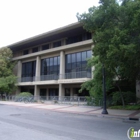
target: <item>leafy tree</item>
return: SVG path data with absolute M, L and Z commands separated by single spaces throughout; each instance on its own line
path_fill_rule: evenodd
M 102 79 L 100 75 L 101 75 L 101 64 L 104 64 L 107 73 L 107 81 L 109 81 L 107 85 L 107 89 L 115 84 L 120 92 L 121 93 L 120 81 L 127 80 L 132 83 L 136 83 L 136 79 L 140 79 L 139 71 L 140 71 L 140 44 L 140 7 L 140 0 L 122 0 L 122 3 L 120 4 L 115 0 L 100 0 L 100 5 L 97 7 L 90 7 L 88 13 L 78 14 L 77 15 L 78 20 L 82 23 L 84 28 L 89 32 L 93 33 L 93 41 L 94 45 L 93 52 L 94 58 L 93 56 L 92 60 L 96 62 L 91 65 L 95 67 L 94 74 L 94 80 L 88 81 L 88 85 L 85 82 L 81 88 L 87 88 L 92 90 L 94 88 L 96 91 L 96 82 L 100 81 L 100 90 L 101 88 L 101 83 Z M 122 94 L 121 95 L 122 102 L 124 106 L 124 100 Z M 93 84 L 93 88 L 87 87 Z M 98 61 L 95 61 L 97 59 L 98 57 Z
M 9 48 L 5 47 L 1 48 L 0 49 L 0 67 L 1 65 L 0 70 L 0 92 L 3 93 L 12 93 L 12 92 L 16 87 L 15 85 L 16 81 L 16 77 L 13 73 L 13 69 L 15 65 L 15 62 L 12 61 L 12 56 L 13 58 L 12 52 Z

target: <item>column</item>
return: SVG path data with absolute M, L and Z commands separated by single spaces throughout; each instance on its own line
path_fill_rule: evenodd
M 74 96 L 73 95 L 73 88 L 71 86 L 70 91 L 70 97 Z
M 39 88 L 36 84 L 34 87 L 34 98 L 37 102 L 39 99 L 40 93 L 39 92 Z
M 41 68 L 40 61 L 40 57 L 38 55 L 36 58 L 36 70 L 35 79 L 36 81 L 40 81 L 40 66 Z
M 17 74 L 18 78 L 21 78 L 22 70 L 22 65 L 21 60 L 19 60 L 17 66 Z
M 59 100 L 63 99 L 64 93 L 64 89 L 62 84 L 59 84 Z
M 20 93 L 21 92 L 21 88 L 19 87 L 17 87 L 16 91 L 16 95 Z
M 61 51 L 60 54 L 60 79 L 64 79 L 65 69 L 65 55 L 64 51 Z
M 49 100 L 49 92 L 47 87 L 46 92 L 46 100 Z

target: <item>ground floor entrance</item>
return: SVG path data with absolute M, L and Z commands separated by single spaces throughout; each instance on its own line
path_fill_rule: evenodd
M 55 85 L 43 85 L 27 86 L 21 86 L 17 88 L 20 89 L 19 92 L 29 92 L 33 95 L 36 96 L 40 96 L 48 98 L 49 97 L 61 97 L 59 96 L 64 97 L 71 97 L 73 96 L 78 97 L 89 96 L 89 91 L 85 90 L 84 90 L 81 92 L 79 92 L 81 84 L 59 84 Z

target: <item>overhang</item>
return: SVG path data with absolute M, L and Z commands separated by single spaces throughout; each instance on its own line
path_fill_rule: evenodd
M 78 22 L 65 26 L 62 27 L 51 31 L 49 31 L 45 33 L 43 33 L 39 35 L 26 39 L 13 44 L 6 46 L 9 47 L 12 51 L 16 51 L 19 50 L 24 49 L 35 46 L 45 43 L 53 41 L 57 39 L 61 39 L 65 37 L 67 37 L 71 35 L 75 35 L 75 32 L 78 32 L 79 34 L 84 31 L 82 24 Z

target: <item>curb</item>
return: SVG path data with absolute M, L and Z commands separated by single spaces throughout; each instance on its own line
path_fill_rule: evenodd
M 93 114 L 89 113 L 92 111 L 82 112 L 71 111 L 67 111 L 57 110 L 57 109 L 61 109 L 61 107 L 60 108 L 54 109 L 40 108 L 36 108 L 35 106 L 31 106 L 28 108 L 33 108 L 46 110 L 54 112 L 64 113 L 73 114 L 81 115 L 92 116 L 99 117 L 110 118 L 121 119 L 122 120 L 140 122 L 140 118 L 138 117 L 128 116 L 130 115 L 126 116 L 119 115 L 115 115 L 105 114 L 107 115 L 102 114 L 92 113 Z M 22 106 L 14 104 L 10 104 L 0 103 L 1 104 L 9 105 L 22 107 L 26 107 L 27 106 Z M 63 108 L 68 108 L 73 106 L 69 106 L 67 107 L 62 107 Z M 40 105 L 39 103 L 38 105 Z

